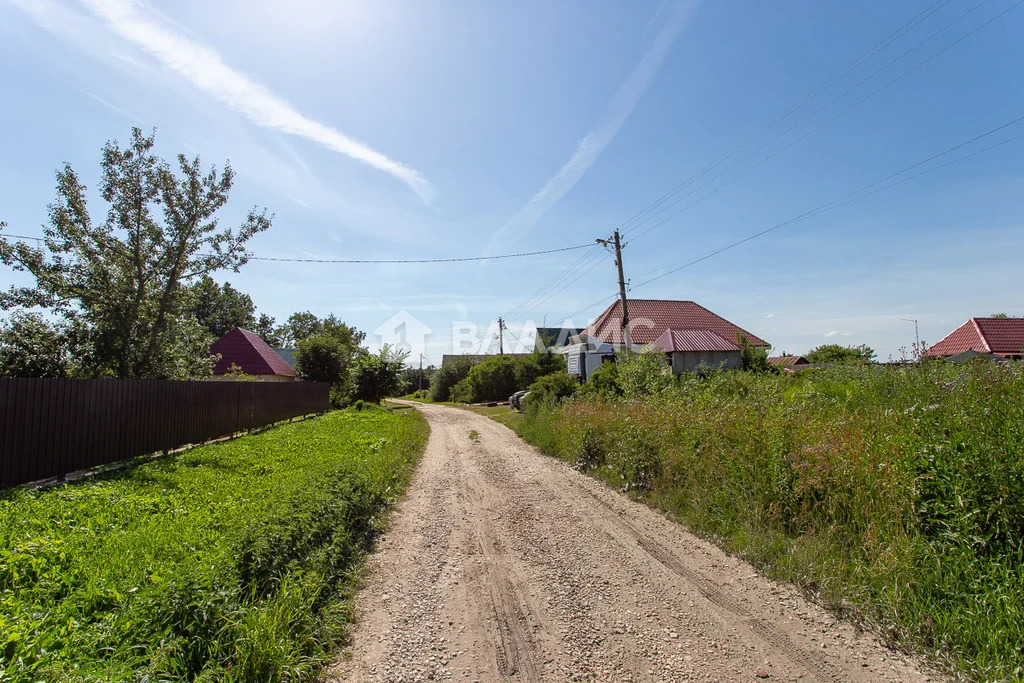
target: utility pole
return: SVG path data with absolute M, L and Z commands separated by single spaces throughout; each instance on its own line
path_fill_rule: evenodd
M 620 233 L 617 229 L 609 240 L 597 239 L 596 242 L 607 247 L 610 243 L 614 243 L 615 253 L 615 261 L 617 268 L 620 297 L 622 308 L 622 317 L 623 339 L 627 353 L 631 353 L 631 336 L 630 332 L 628 308 L 626 294 L 626 284 L 624 276 L 621 249 Z
M 503 355 L 503 332 L 506 328 L 503 320 L 500 316 L 498 320 L 499 334 L 499 355 Z
M 423 355 L 421 352 L 419 355 L 420 364 L 419 369 L 419 390 L 422 391 L 423 387 Z
M 919 334 L 918 333 L 918 320 L 914 319 L 901 319 L 904 321 L 913 323 L 915 328 L 915 355 L 917 355 L 919 359 L 921 354 Z

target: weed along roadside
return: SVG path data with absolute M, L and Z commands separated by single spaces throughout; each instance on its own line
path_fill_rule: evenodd
M 929 363 L 899 369 L 842 365 L 793 375 L 718 373 L 704 379 L 687 376 L 648 394 L 586 391 L 558 404 L 532 405 L 523 416 L 501 409 L 476 410 L 510 426 L 528 442 L 660 510 L 729 551 L 738 554 L 776 578 L 792 581 L 836 613 L 871 627 L 902 648 L 928 653 L 950 669 L 978 680 L 1024 680 L 1024 429 L 1024 367 L 1019 363 L 957 365 Z
M 384 522 L 387 511 L 404 489 L 427 440 L 428 426 L 416 411 L 389 412 L 374 406 L 331 413 L 228 442 L 205 446 L 170 458 L 46 490 L 8 489 L 0 502 L 0 680 L 197 680 L 252 681 L 311 680 L 336 648 L 349 622 L 351 593 L 361 561 Z

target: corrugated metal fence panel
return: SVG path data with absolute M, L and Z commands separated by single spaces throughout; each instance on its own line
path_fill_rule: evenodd
M 129 458 L 203 442 L 294 417 L 325 411 L 329 406 L 329 385 L 325 383 L 183 382 L 152 380 L 89 380 L 0 378 L 0 488 L 52 477 Z

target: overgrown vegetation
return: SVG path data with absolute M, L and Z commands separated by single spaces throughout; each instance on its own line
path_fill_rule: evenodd
M 968 675 L 985 680 L 1024 680 L 1024 421 L 1024 367 L 1021 363 L 952 365 L 937 361 L 898 368 L 848 364 L 784 375 L 733 371 L 674 379 L 644 366 L 642 358 L 618 369 L 617 388 L 585 389 L 574 399 L 555 404 L 538 402 L 511 425 L 533 444 L 666 511 L 685 524 L 776 575 L 804 586 L 830 607 L 872 623 L 908 647 L 931 650 Z
M 498 355 L 481 360 L 470 357 L 458 357 L 451 359 L 434 374 L 430 388 L 430 399 L 437 402 L 452 401 L 466 403 L 507 400 L 511 394 L 528 387 L 540 377 L 566 370 L 564 357 L 548 352 L 536 352 L 525 356 Z
M 335 649 L 350 618 L 347 600 L 359 562 L 382 523 L 386 509 L 403 488 L 426 439 L 427 425 L 414 410 L 398 415 L 370 405 L 360 411 L 344 411 L 137 466 L 130 470 L 48 490 L 9 490 L 0 499 L 0 680 L 139 680 L 256 681 L 311 680 L 326 657 Z

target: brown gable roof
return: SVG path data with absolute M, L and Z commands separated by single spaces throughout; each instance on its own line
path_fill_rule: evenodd
M 784 356 L 768 357 L 767 360 L 770 364 L 782 367 L 791 367 L 799 365 L 806 365 L 810 362 L 803 356 L 791 356 Z
M 753 346 L 769 347 L 768 343 L 692 301 L 636 299 L 628 301 L 632 342 L 640 346 L 654 341 L 668 329 L 683 330 L 706 330 L 731 343 L 735 342 L 737 334 L 744 334 Z M 587 329 L 587 333 L 607 343 L 622 345 L 621 301 L 616 299 Z
M 991 353 L 1004 356 L 1011 355 L 1020 355 L 1024 350 L 1024 318 L 971 318 L 927 350 L 927 355 L 934 357 L 945 357 L 971 350 L 981 353 Z
M 251 375 L 274 375 L 296 377 L 295 371 L 257 335 L 236 326 L 210 347 L 211 355 L 220 353 L 221 357 L 213 368 L 213 375 L 223 375 L 229 373 L 232 365 L 236 365 L 245 373 Z

